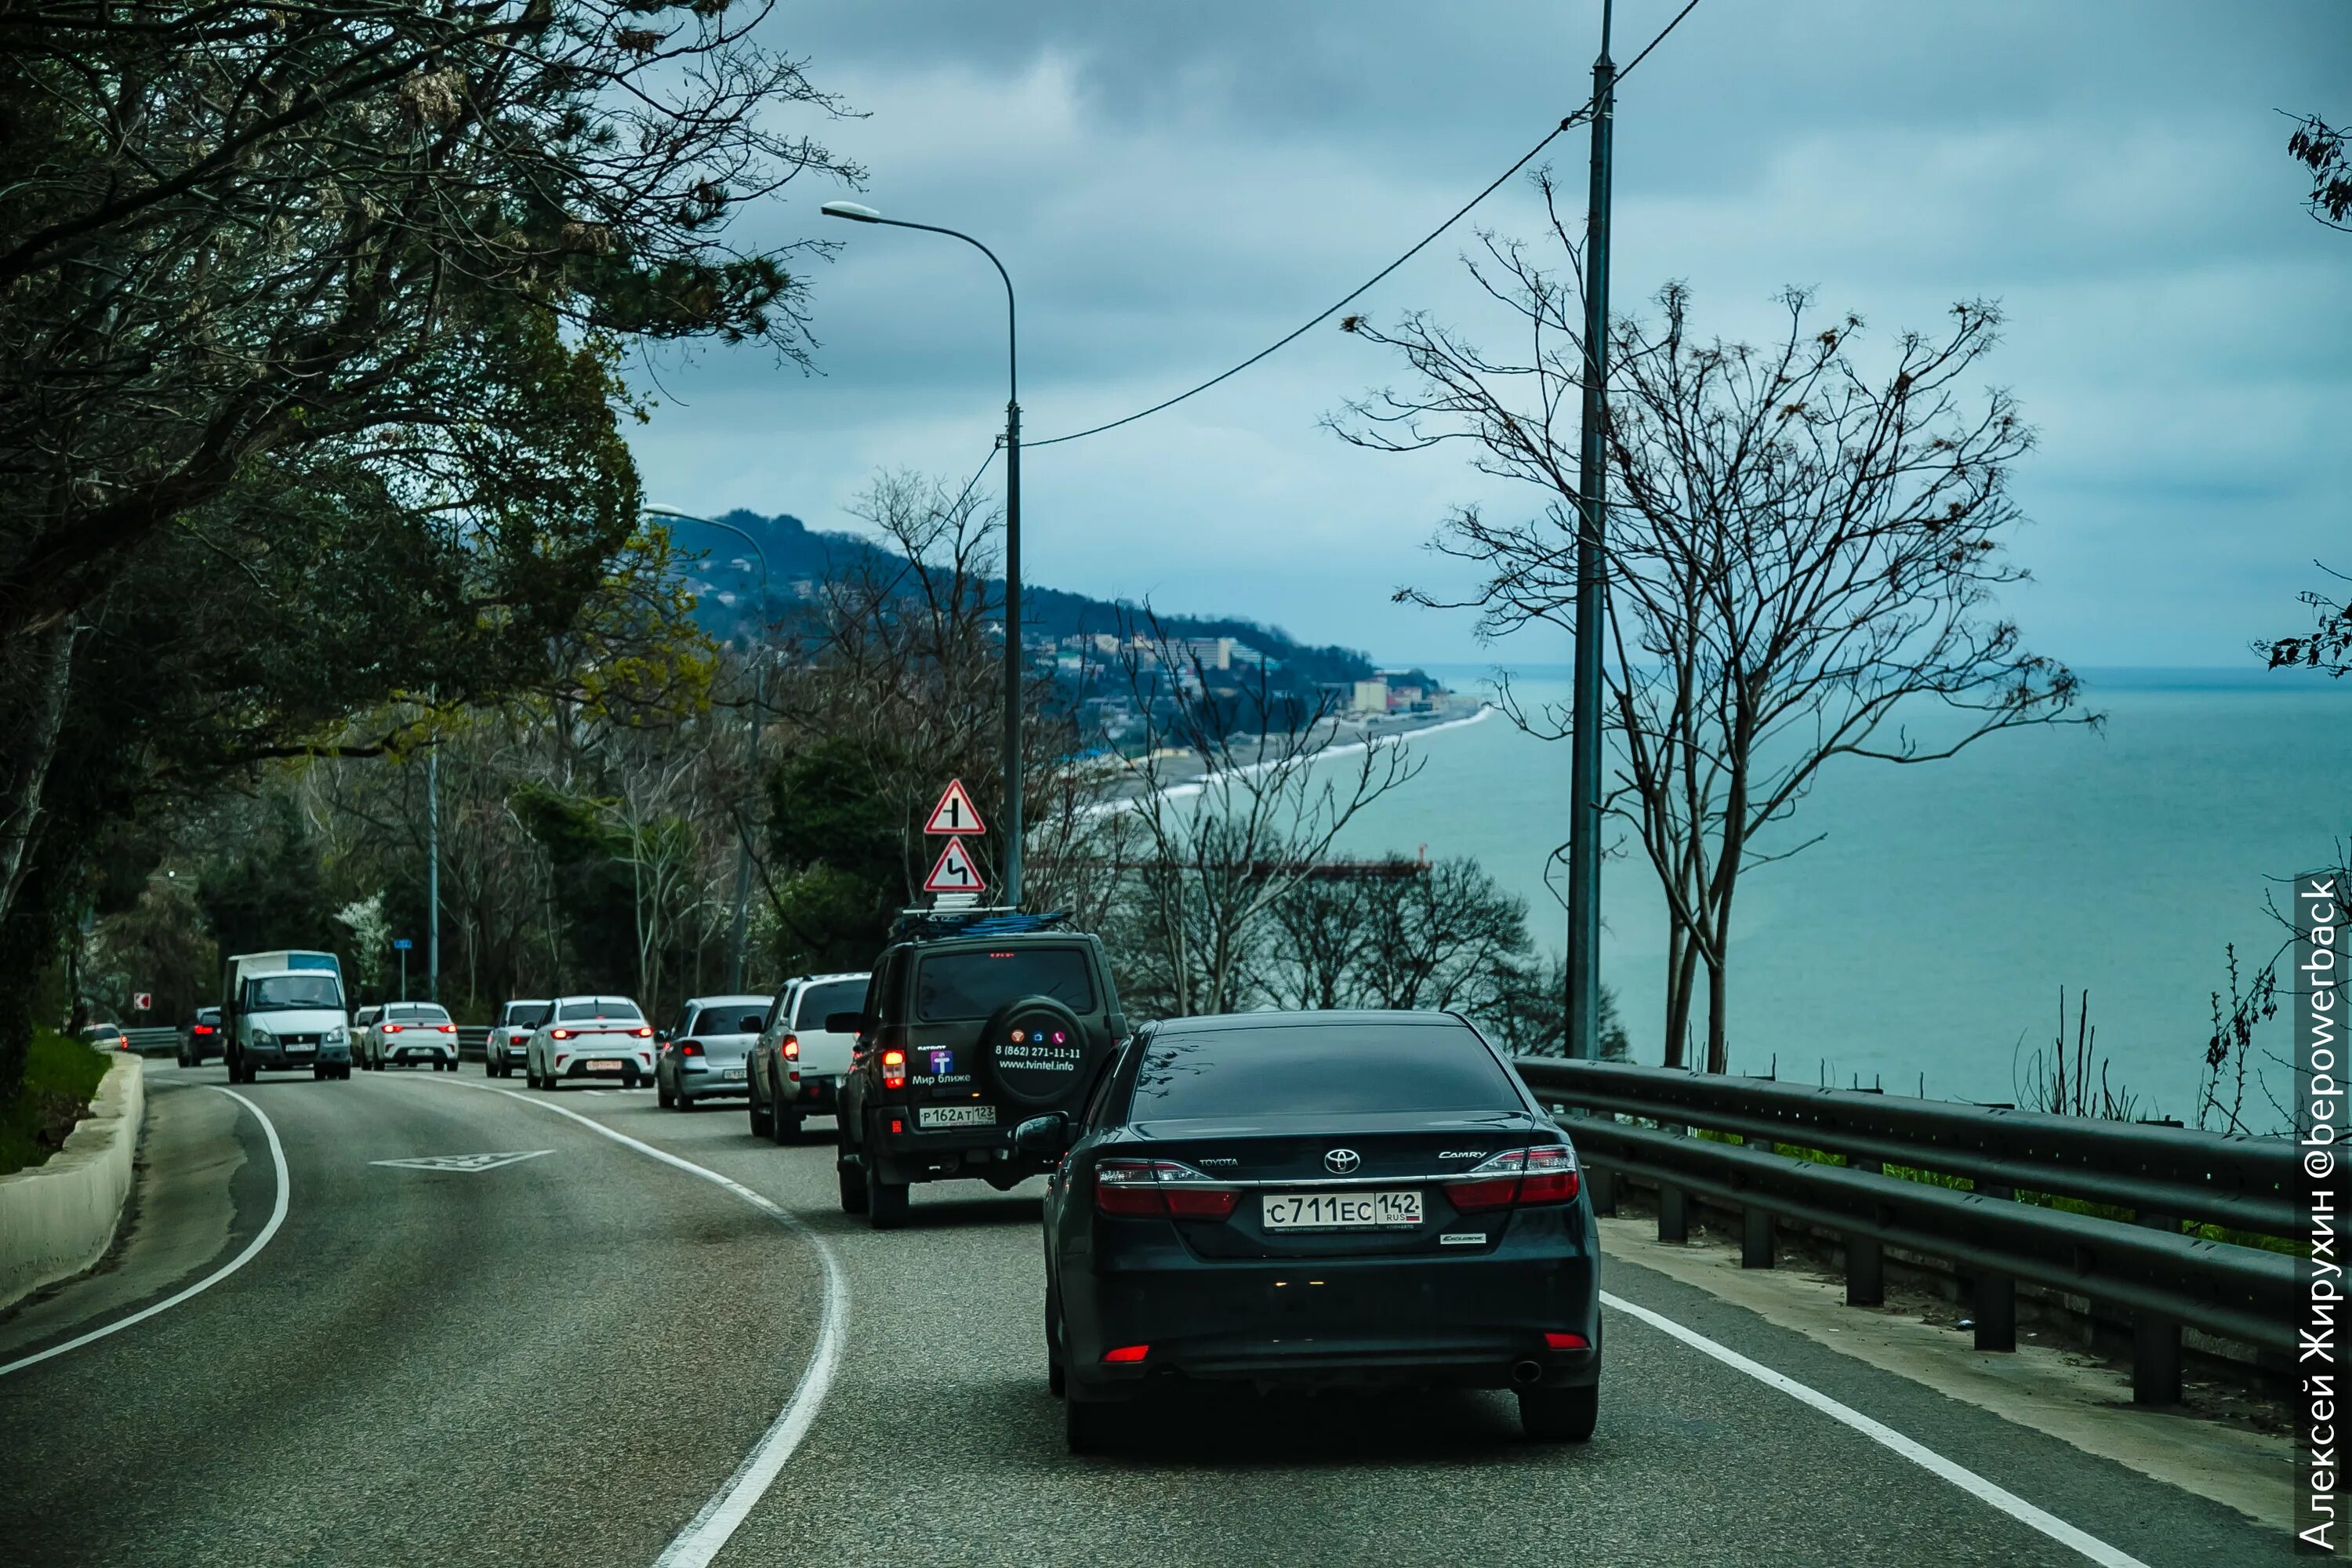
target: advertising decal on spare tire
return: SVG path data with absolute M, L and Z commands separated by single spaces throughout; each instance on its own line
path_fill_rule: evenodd
M 1050 996 L 1033 995 L 1013 1000 L 1000 1007 L 984 1026 L 982 1040 L 990 1082 L 1000 1095 L 1024 1107 L 1044 1107 L 1066 1100 L 1081 1090 L 1087 1080 L 1087 1039 L 1081 1022 L 1070 1008 Z

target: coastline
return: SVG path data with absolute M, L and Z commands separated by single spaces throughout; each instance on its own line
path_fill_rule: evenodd
M 1409 739 L 1480 724 L 1500 710 L 1494 703 L 1481 698 L 1468 713 L 1435 714 L 1420 722 L 1335 719 L 1328 721 L 1335 731 L 1331 742 L 1315 755 L 1314 766 L 1383 746 L 1402 745 Z M 1167 799 L 1188 799 L 1202 794 L 1216 773 L 1201 763 L 1197 756 L 1191 756 L 1169 768 L 1177 780 L 1164 791 Z M 1141 788 L 1130 776 L 1122 778 L 1113 797 L 1084 808 L 1082 816 L 1098 816 L 1129 808 L 1140 797 Z M 1246 763 L 1231 770 L 1234 777 L 1245 777 L 1274 764 L 1270 762 Z

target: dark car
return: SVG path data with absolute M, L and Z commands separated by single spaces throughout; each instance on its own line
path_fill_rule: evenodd
M 179 1052 L 179 1064 L 184 1067 L 194 1067 L 225 1057 L 225 1044 L 221 1027 L 222 1014 L 218 1005 L 197 1008 L 184 1035 Z
M 1120 1050 L 1076 1119 L 1040 1115 L 1016 1129 L 1017 1148 L 1065 1154 L 1045 1202 L 1049 1381 L 1066 1395 L 1069 1448 L 1100 1448 L 1126 1421 L 1121 1405 L 1174 1383 L 1227 1382 L 1265 1388 L 1440 1386 L 1515 1389 L 1529 1436 L 1580 1441 L 1591 1436 L 1597 1412 L 1600 1331 L 1596 1230 L 1570 1142 L 1485 1038 L 1456 1015 L 1332 1011 L 1242 1015 L 1171 1020 L 1141 1031 Z
M 911 1183 L 978 1178 L 1003 1191 L 1053 1168 L 1055 1154 L 1015 1150 L 1011 1134 L 1014 1123 L 1049 1110 L 1074 1112 L 1126 1026 L 1101 945 L 1096 936 L 1058 929 L 1055 916 L 984 912 L 971 918 L 926 917 L 911 921 L 877 963 L 859 1014 L 830 1016 L 827 1029 L 857 1034 L 835 1118 L 841 1205 L 846 1214 L 866 1213 L 875 1228 L 895 1228 L 908 1217 Z

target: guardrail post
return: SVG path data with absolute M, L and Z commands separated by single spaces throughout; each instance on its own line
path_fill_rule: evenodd
M 2172 1405 L 2182 1402 L 2182 1332 L 2179 1321 L 2145 1311 L 2133 1315 L 2133 1403 L 2144 1405 Z M 2141 1210 L 2136 1216 L 2136 1224 L 2179 1234 L 2179 1217 Z
M 1885 1300 L 1884 1249 L 1877 1238 L 1849 1232 L 1843 1238 L 1846 1281 L 1846 1299 L 1848 1306 L 1883 1307 Z M 1849 1162 L 1850 1168 L 1875 1173 L 1881 1171 L 1883 1163 L 1874 1159 L 1856 1158 Z
M 1590 1194 L 1594 1214 L 1599 1216 L 1615 1216 L 1618 1211 L 1619 1176 L 1614 1171 L 1604 1168 L 1588 1167 Z
M 1660 1242 L 1683 1243 L 1688 1240 L 1688 1229 L 1686 1194 L 1682 1187 L 1663 1183 L 1658 1191 L 1657 1217 L 1657 1238 Z
M 2016 1293 L 2014 1278 L 1995 1272 L 1982 1272 L 1973 1276 L 1971 1292 L 1975 1348 L 1979 1351 L 2014 1352 L 2016 1348 Z M 2014 1189 L 2000 1184 L 1977 1184 L 1974 1190 L 1981 1196 L 1997 1201 L 2014 1201 Z
M 1771 1214 L 1752 1201 L 1743 1209 L 1741 1264 L 1742 1268 L 1769 1268 L 1774 1267 L 1774 1222 Z

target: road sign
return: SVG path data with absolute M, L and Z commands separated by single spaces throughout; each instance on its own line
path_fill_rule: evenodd
M 987 830 L 961 779 L 950 782 L 926 823 L 924 830 L 927 834 L 950 836 L 983 833 Z
M 960 837 L 950 837 L 923 886 L 925 892 L 944 894 L 976 893 L 985 886 Z
M 412 939 L 400 938 L 402 939 L 394 939 L 392 944 L 395 951 L 405 952 L 411 950 L 414 945 Z
M 134 1010 L 144 1013 L 152 1009 L 152 995 L 149 993 L 142 992 L 134 994 L 132 1003 Z

